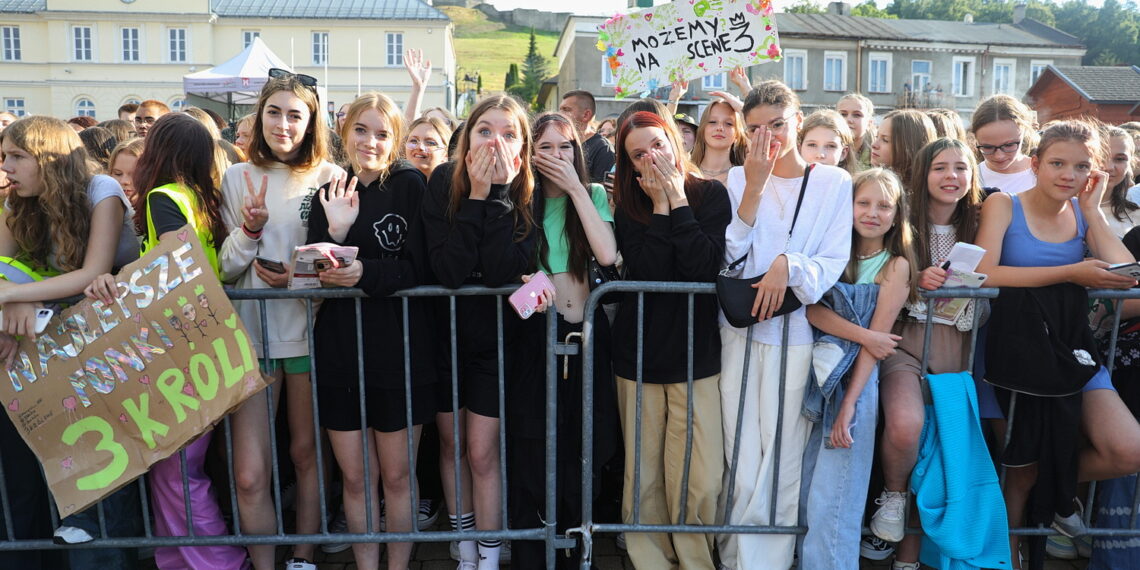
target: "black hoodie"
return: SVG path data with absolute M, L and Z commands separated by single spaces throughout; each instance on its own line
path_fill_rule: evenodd
M 357 286 L 370 296 L 361 301 L 365 378 L 368 383 L 392 389 L 400 388 L 404 382 L 404 345 L 411 346 L 412 384 L 417 385 L 435 383 L 434 325 L 429 306 L 423 299 L 409 299 L 409 335 L 406 343 L 404 336 L 403 299 L 387 297 L 395 292 L 428 281 L 425 244 L 419 214 L 425 193 L 425 176 L 407 162 L 401 160 L 395 162 L 386 178 L 356 189 L 359 194 L 359 213 L 341 245 L 358 247 L 363 273 Z M 321 305 L 313 331 L 319 383 L 356 386 L 358 368 L 355 299 L 327 299 Z M 310 214 L 307 243 L 335 242 L 329 234 L 327 218 L 319 197 L 314 197 Z

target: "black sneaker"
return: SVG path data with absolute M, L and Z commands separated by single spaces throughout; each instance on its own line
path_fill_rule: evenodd
M 893 555 L 895 549 L 892 544 L 885 541 L 873 535 L 870 535 L 863 538 L 860 544 L 860 553 L 862 557 L 872 560 L 879 561 L 885 560 Z

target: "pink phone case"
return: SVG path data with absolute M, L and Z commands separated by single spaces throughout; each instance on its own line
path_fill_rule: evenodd
M 529 283 L 524 284 L 515 292 L 509 296 L 508 302 L 522 319 L 526 319 L 533 315 L 539 303 L 539 294 L 545 289 L 555 290 L 554 286 L 545 273 L 539 271 L 534 274 Z

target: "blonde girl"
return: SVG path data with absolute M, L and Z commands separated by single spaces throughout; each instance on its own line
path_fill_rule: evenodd
M 960 116 L 957 112 L 952 109 L 940 108 L 926 110 L 926 113 L 934 125 L 938 138 L 953 138 L 964 142 L 968 142 L 967 135 Z
M 916 153 L 927 144 L 938 137 L 931 119 L 921 112 L 911 109 L 894 110 L 886 115 L 879 126 L 875 141 L 871 147 L 871 164 L 891 169 L 900 179 L 908 192 L 915 191 L 916 187 L 923 187 L 926 182 L 918 178 L 910 179 Z
M 328 161 L 328 130 L 321 116 L 315 78 L 270 69 L 270 78 L 259 95 L 249 148 L 249 162 L 231 166 L 222 179 L 223 217 L 229 232 L 219 251 L 222 279 L 244 289 L 284 288 L 287 284 L 289 264 L 295 247 L 305 243 L 308 214 L 317 189 L 345 171 Z M 297 533 L 317 533 L 320 523 L 317 470 L 311 395 L 306 303 L 302 300 L 284 299 L 264 302 L 268 327 L 264 332 L 258 302 L 236 302 L 239 314 L 250 330 L 251 339 L 267 373 L 286 382 L 276 384 L 271 391 L 275 401 L 287 389 L 290 453 L 297 475 Z M 270 534 L 275 532 L 269 432 L 274 421 L 268 415 L 264 392 L 249 399 L 234 415 L 235 475 L 242 531 L 249 534 Z M 275 548 L 265 545 L 247 547 L 255 568 L 273 568 Z M 292 563 L 312 564 L 313 545 L 305 544 L 294 547 Z M 287 272 L 278 274 L 257 262 L 255 256 L 285 263 Z
M 235 129 L 235 139 L 233 144 L 242 152 L 244 156 L 248 157 L 250 141 L 252 140 L 253 131 L 253 127 L 255 116 L 253 112 L 243 117 L 239 120 Z
M 996 189 L 1015 195 L 1034 186 L 1035 180 L 1028 154 L 1035 145 L 1036 115 L 1025 104 L 1008 95 L 998 94 L 981 101 L 975 109 L 971 119 L 970 132 L 974 146 L 983 161 L 980 167 L 983 186 Z
M 839 99 L 836 105 L 836 110 L 845 120 L 852 134 L 853 143 L 851 152 L 855 159 L 864 167 L 869 166 L 871 162 L 870 156 L 871 146 L 875 139 L 877 130 L 874 118 L 874 105 L 868 97 L 859 93 L 848 93 Z
M 852 135 L 846 121 L 835 111 L 821 108 L 805 118 L 799 137 L 799 152 L 808 162 L 840 166 L 853 176 L 860 167 L 859 161 L 852 154 Z
M 351 167 L 349 174 L 322 188 L 310 216 L 307 242 L 331 242 L 360 248 L 356 260 L 348 266 L 323 271 L 319 276 L 326 285 L 360 288 L 370 295 L 365 300 L 327 299 L 322 304 L 313 330 L 321 424 L 326 429 L 344 479 L 344 509 L 350 533 L 367 533 L 369 517 L 374 530 L 378 528 L 380 510 L 377 483 L 381 483 L 386 504 L 385 531 L 408 532 L 413 528 L 409 509 L 414 483 L 409 464 L 408 433 L 410 428 L 414 455 L 422 425 L 433 418 L 435 410 L 435 362 L 428 304 L 416 299 L 408 303 L 411 326 L 408 330 L 410 366 L 405 370 L 402 301 L 389 297 L 394 291 L 417 285 L 416 263 L 425 261 L 423 234 L 415 227 L 427 181 L 421 172 L 398 156 L 403 134 L 403 115 L 389 97 L 375 92 L 362 94 L 349 106 L 341 135 Z M 411 543 L 388 543 L 387 568 L 407 569 L 412 549 Z M 353 544 L 357 567 L 376 568 L 380 560 L 379 544 Z M 411 426 L 407 425 L 405 373 L 411 378 Z M 363 358 L 365 393 L 361 393 L 357 366 Z M 363 355 L 356 352 L 358 333 L 368 349 Z M 359 334 L 355 324 L 358 305 L 363 319 Z M 359 412 L 361 399 L 365 404 L 365 418 Z M 362 450 L 362 436 L 369 444 Z
M 411 122 L 408 126 L 406 136 L 401 149 L 401 156 L 409 161 L 429 180 L 436 167 L 448 160 L 447 152 L 448 142 L 453 134 L 449 124 L 438 118 L 423 116 Z
M 967 363 L 969 331 L 973 323 L 973 304 L 952 325 L 934 324 L 926 371 L 922 369 L 925 322 L 908 316 L 898 318 L 891 331 L 899 337 L 896 352 L 884 360 L 880 367 L 880 395 L 885 422 L 880 451 L 886 488 L 875 502 L 880 505 L 870 524 L 872 532 L 883 541 L 899 542 L 894 568 L 902 570 L 918 569 L 919 535 L 904 535 L 904 513 L 908 502 L 907 482 L 916 461 L 920 434 L 924 423 L 924 407 L 920 381 L 926 373 L 960 372 Z M 978 226 L 978 213 L 983 197 L 973 153 L 962 141 L 941 137 L 917 151 L 910 195 L 912 227 L 915 233 L 915 268 L 923 268 L 916 281 L 918 288 L 936 290 L 944 283 L 947 272 L 940 267 L 956 242 L 973 242 Z M 908 307 L 925 312 L 927 307 L 921 301 Z
M 729 169 L 742 164 L 748 148 L 748 142 L 744 131 L 742 118 L 730 104 L 724 101 L 715 101 L 706 108 L 697 130 L 690 160 L 698 167 L 703 177 L 725 183 Z
M 858 353 L 844 385 L 841 381 L 832 397 L 839 407 L 827 406 L 821 421 L 814 426 L 805 455 L 806 520 L 808 527 L 800 557 L 804 568 L 858 568 L 860 532 L 874 449 L 879 395 L 878 362 L 892 353 L 899 337 L 889 332 L 904 304 L 918 298 L 913 284 L 914 250 L 907 197 L 896 175 L 882 168 L 872 168 L 854 176 L 854 222 L 851 257 L 841 281 L 855 285 L 874 284 L 879 286 L 872 316 L 866 328 L 842 318 L 831 309 L 819 304 L 807 308 L 809 322 L 822 331 L 857 343 Z
M 456 160 L 439 166 L 430 181 L 422 212 L 430 267 L 443 286 L 455 288 L 465 283 L 494 286 L 520 282 L 522 275 L 534 272 L 537 229 L 534 201 L 535 178 L 531 163 L 531 132 L 527 113 L 515 99 L 504 95 L 485 97 L 472 109 L 455 152 Z M 440 383 L 438 424 L 440 433 L 441 473 L 452 526 L 457 530 L 492 530 L 504 528 L 501 513 L 499 430 L 500 421 L 498 367 L 514 370 L 514 362 L 500 363 L 498 358 L 496 305 L 490 297 L 457 298 L 457 310 L 465 317 L 458 321 L 456 377 Z M 460 569 L 497 570 L 502 542 L 482 539 L 476 548 L 475 541 L 460 541 Z M 521 341 L 522 322 L 511 314 L 503 318 L 504 345 Z M 539 355 L 507 351 L 507 358 L 540 358 Z M 463 505 L 457 505 L 457 480 L 462 490 Z

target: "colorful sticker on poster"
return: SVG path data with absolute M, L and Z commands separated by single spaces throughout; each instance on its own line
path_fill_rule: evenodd
M 119 297 L 110 305 L 86 299 L 59 313 L 36 339 L 22 338 L 6 379 L 0 381 L 0 397 L 14 426 L 41 462 L 61 517 L 79 512 L 146 472 L 151 465 L 176 453 L 265 385 L 247 332 L 212 271 L 195 233 L 187 225 L 117 275 Z
M 781 53 L 771 0 L 677 0 L 671 3 L 624 15 L 615 16 L 600 26 L 597 47 L 602 52 L 615 78 L 615 95 L 618 99 L 670 85 L 674 81 L 691 79 L 730 70 L 738 66 L 744 67 L 780 60 Z

